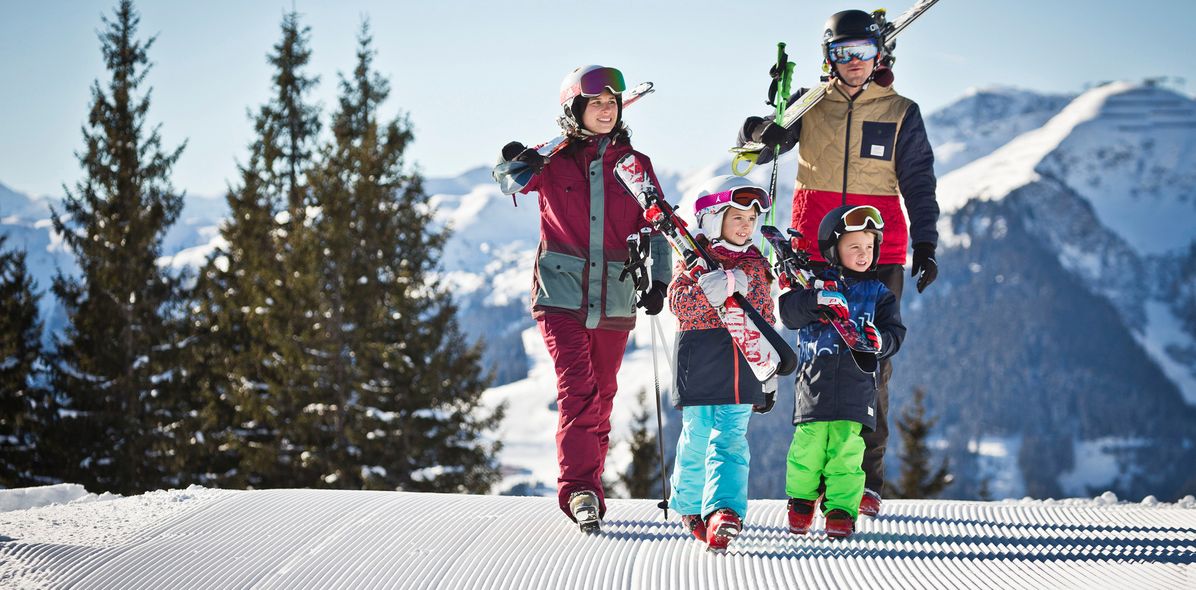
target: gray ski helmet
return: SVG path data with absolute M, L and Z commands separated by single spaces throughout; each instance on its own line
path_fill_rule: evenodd
M 821 256 L 831 265 L 841 265 L 837 252 L 837 246 L 842 234 L 852 231 L 868 231 L 875 236 L 875 247 L 872 261 L 868 270 L 873 270 L 877 267 L 883 235 L 884 222 L 878 209 L 865 205 L 837 207 L 827 213 L 820 223 L 818 233 L 818 245 Z
M 831 43 L 853 39 L 871 39 L 883 51 L 883 46 L 880 27 L 871 14 L 861 10 L 847 10 L 833 14 L 825 23 L 822 45 L 824 61 L 830 63 L 829 47 Z

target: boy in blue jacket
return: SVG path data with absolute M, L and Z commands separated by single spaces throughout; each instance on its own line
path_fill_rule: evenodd
M 905 334 L 896 298 L 877 277 L 876 270 L 884 224 L 878 209 L 870 206 L 843 206 L 830 211 L 819 224 L 818 241 L 820 252 L 829 264 L 817 278 L 835 285 L 824 289 L 798 289 L 782 294 L 778 309 L 785 327 L 799 331 L 798 350 L 800 365 L 796 383 L 794 419 L 795 431 L 788 455 L 786 478 L 789 531 L 797 535 L 809 531 L 819 496 L 820 483 L 826 483 L 822 501 L 828 538 L 850 537 L 864 492 L 865 476 L 862 466 L 864 443 L 861 432 L 875 428 L 878 362 L 897 353 Z M 830 319 L 851 320 L 878 352 L 874 354 L 852 352 L 829 324 Z

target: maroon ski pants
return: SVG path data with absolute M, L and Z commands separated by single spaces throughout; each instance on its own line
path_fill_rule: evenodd
M 617 376 L 629 335 L 628 331 L 585 328 L 583 323 L 568 315 L 548 313 L 542 316 L 537 323 L 554 363 L 557 379 L 557 399 L 559 418 L 556 440 L 560 473 L 558 479 L 558 498 L 561 509 L 572 518 L 568 505 L 569 496 L 576 491 L 590 490 L 598 495 L 601 514 L 605 514 L 605 499 L 601 479 L 609 443 L 610 417 L 617 388 Z

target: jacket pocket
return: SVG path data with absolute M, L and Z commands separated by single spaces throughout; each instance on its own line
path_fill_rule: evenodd
M 535 305 L 577 310 L 582 306 L 582 278 L 585 262 L 582 258 L 545 250 L 538 261 L 539 285 Z
M 897 129 L 897 123 L 864 121 L 862 127 L 862 132 L 860 157 L 888 161 L 892 161 Z
M 630 279 L 623 281 L 618 280 L 624 268 L 624 262 L 606 262 L 606 293 L 605 312 L 607 317 L 630 317 L 635 315 L 636 292 L 633 283 Z

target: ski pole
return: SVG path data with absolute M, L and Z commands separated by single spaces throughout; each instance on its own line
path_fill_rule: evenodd
M 774 121 L 778 126 L 782 123 L 790 91 L 791 82 L 794 64 L 790 63 L 785 50 L 786 44 L 780 41 L 777 46 L 777 62 L 774 68 L 774 82 L 771 87 L 775 89 L 771 98 L 776 110 Z M 777 197 L 776 193 L 781 145 L 777 144 L 774 148 L 774 155 L 769 188 L 769 195 L 774 204 L 766 215 L 766 224 L 775 226 L 776 203 Z M 776 262 L 775 253 L 766 240 L 766 248 L 765 253 L 771 265 Z
M 666 473 L 663 437 L 663 428 L 660 389 L 658 376 L 656 346 L 657 339 L 656 330 L 659 329 L 657 316 L 652 316 L 653 329 L 651 331 L 651 351 L 653 370 L 657 420 L 658 426 L 658 445 L 660 460 L 662 499 L 658 506 L 663 509 L 665 521 L 669 520 L 668 508 L 667 477 Z

